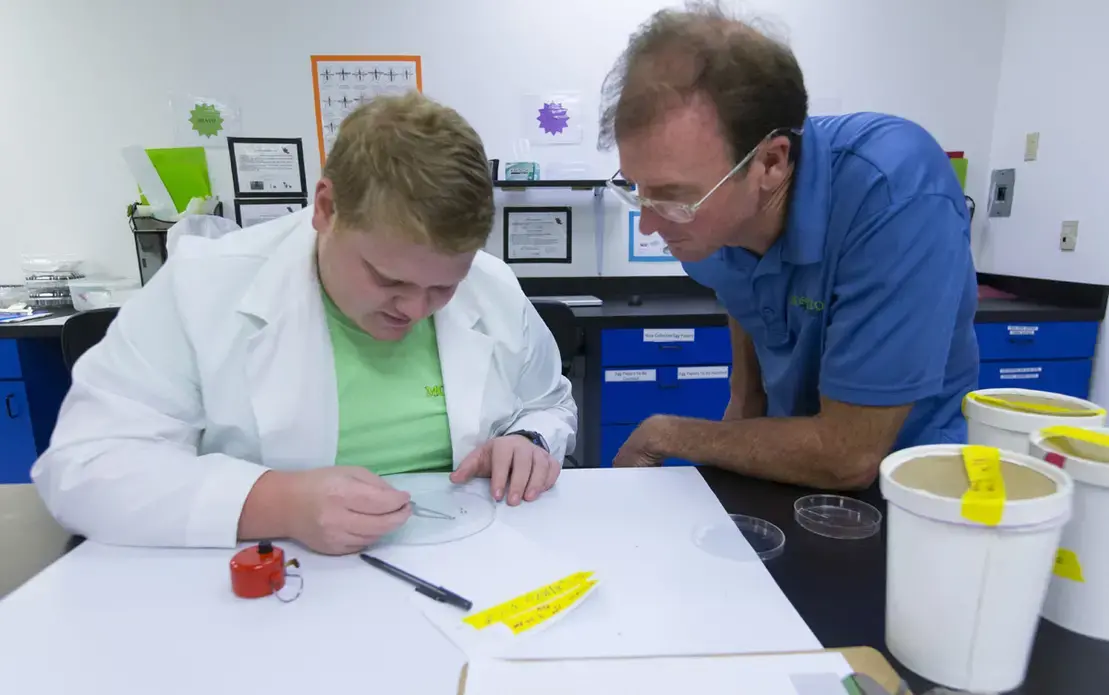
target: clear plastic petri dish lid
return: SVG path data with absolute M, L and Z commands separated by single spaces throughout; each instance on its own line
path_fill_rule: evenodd
M 735 535 L 736 528 L 740 531 L 758 558 L 765 562 L 782 554 L 786 537 L 779 527 L 762 519 L 738 514 L 729 514 L 730 522 L 720 522 L 700 527 L 694 531 L 694 544 L 706 552 L 721 558 L 738 561 L 753 561 L 754 559 Z
M 837 495 L 818 494 L 800 498 L 794 503 L 795 519 L 802 528 L 819 535 L 837 539 L 865 539 L 878 532 L 881 526 L 882 515 L 877 508 L 859 500 Z

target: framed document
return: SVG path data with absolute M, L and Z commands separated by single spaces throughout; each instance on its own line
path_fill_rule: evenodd
M 570 207 L 505 207 L 503 211 L 503 257 L 506 263 L 572 263 L 572 216 Z
M 307 207 L 307 199 L 303 198 L 281 200 L 275 199 L 235 199 L 235 218 L 240 227 L 244 228 L 272 220 L 298 211 Z
M 302 139 L 298 138 L 263 138 L 227 137 L 235 198 L 300 198 L 308 195 L 304 163 Z

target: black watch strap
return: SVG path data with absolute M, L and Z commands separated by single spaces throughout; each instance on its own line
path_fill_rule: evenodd
M 515 435 L 525 437 L 535 445 L 541 448 L 548 453 L 550 453 L 550 448 L 542 434 L 534 431 L 524 430 L 518 430 L 508 433 L 504 436 Z

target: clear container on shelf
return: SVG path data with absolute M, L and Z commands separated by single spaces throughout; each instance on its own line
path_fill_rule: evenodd
M 95 309 L 120 306 L 131 296 L 141 288 L 140 282 L 136 280 L 114 277 L 96 276 L 75 279 L 68 281 L 68 287 L 74 308 L 78 311 L 85 311 Z
M 82 260 L 75 254 L 23 254 L 21 258 L 21 268 L 27 278 L 31 278 L 42 274 L 61 273 L 71 273 L 78 276 Z
M 0 285 L 0 310 L 20 304 L 26 305 L 29 299 L 29 295 L 24 285 Z

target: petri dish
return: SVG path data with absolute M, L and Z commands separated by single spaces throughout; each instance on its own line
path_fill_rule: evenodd
M 413 515 L 397 530 L 381 539 L 381 544 L 404 545 L 432 545 L 456 541 L 480 533 L 494 521 L 495 505 L 489 497 L 462 490 L 424 490 L 411 491 L 411 501 L 428 510 L 432 510 L 453 517 L 449 519 L 431 518 Z
M 795 519 L 801 527 L 813 533 L 826 537 L 837 539 L 865 539 L 877 533 L 881 527 L 882 515 L 875 507 L 859 500 L 837 495 L 820 494 L 803 497 L 794 503 Z
M 740 531 L 757 557 L 764 562 L 779 556 L 784 550 L 785 536 L 779 527 L 763 519 L 739 514 L 729 514 L 730 521 L 699 527 L 694 534 L 694 544 L 710 554 L 730 560 L 747 561 L 753 560 L 746 546 L 739 542 L 735 534 L 736 528 Z

